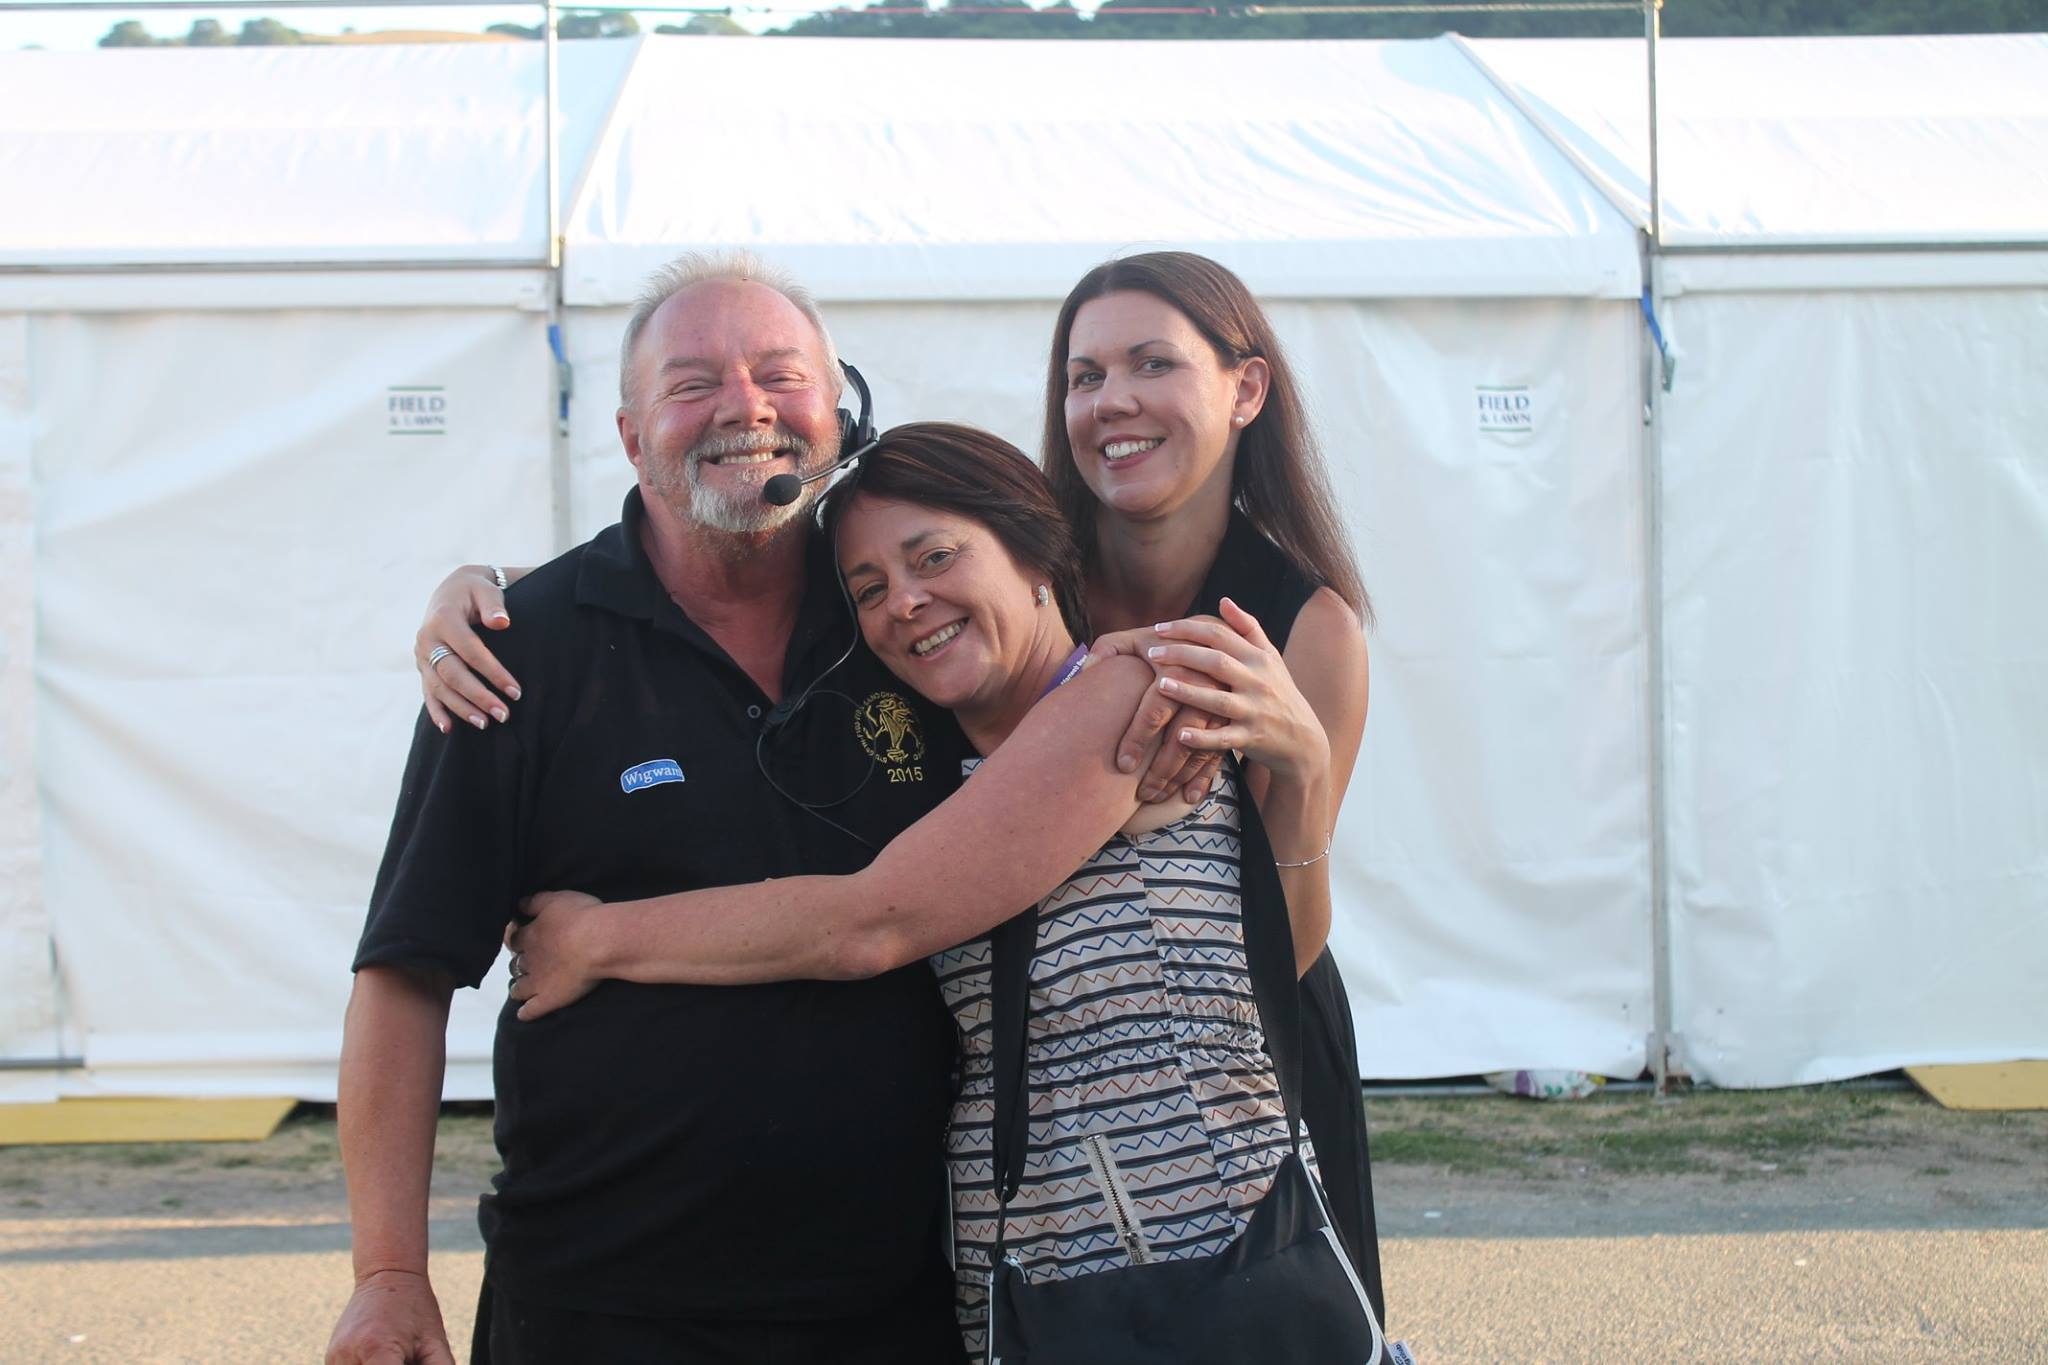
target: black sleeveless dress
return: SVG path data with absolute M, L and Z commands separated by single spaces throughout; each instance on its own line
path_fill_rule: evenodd
M 1320 1172 L 1337 1226 L 1382 1323 L 1386 1320 L 1356 1043 L 1348 997 L 1332 955 L 1326 948 L 1301 979 L 1302 1004 L 1303 1116 L 1319 1156 Z M 1234 507 L 1222 545 L 1189 613 L 1218 615 L 1220 598 L 1226 595 L 1256 618 L 1275 647 L 1284 651 L 1296 616 L 1317 588 Z

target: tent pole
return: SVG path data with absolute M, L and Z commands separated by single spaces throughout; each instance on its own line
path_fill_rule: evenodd
M 556 384 L 551 405 L 550 442 L 551 529 L 555 554 L 568 551 L 573 518 L 569 438 L 569 412 L 573 385 L 564 329 L 564 250 L 561 199 L 558 14 L 556 0 L 543 0 L 545 57 L 545 119 L 547 262 L 549 277 L 548 336 L 555 367 Z
M 555 0 L 544 0 L 545 90 L 545 125 L 547 257 L 548 269 L 559 272 L 562 263 L 560 191 L 558 59 L 559 45 Z
M 1663 504 L 1662 494 L 1664 402 L 1663 361 L 1645 320 L 1645 389 L 1642 479 L 1645 643 L 1647 654 L 1647 734 L 1650 774 L 1649 809 L 1653 1019 L 1647 1058 L 1660 1095 L 1668 1091 L 1677 1044 L 1673 1026 L 1671 905 L 1668 843 L 1669 787 Z M 1661 313 L 1661 260 L 1646 236 L 1644 259 L 1646 294 Z
M 1646 36 L 1648 123 L 1648 195 L 1650 248 L 1653 255 L 1662 248 L 1661 195 L 1659 128 L 1658 61 L 1661 33 L 1661 0 L 1644 0 L 1643 9 Z
M 573 371 L 566 354 L 563 270 L 552 270 L 548 310 L 547 334 L 554 365 L 555 383 L 550 407 L 550 454 L 551 530 L 554 554 L 560 555 L 570 549 L 573 519 L 570 435 L 570 409 L 573 396 Z
M 1661 0 L 1644 0 L 1649 134 L 1649 215 L 1643 255 L 1646 342 L 1655 347 L 1656 356 L 1646 355 L 1642 484 L 1644 541 L 1644 605 L 1647 660 L 1651 930 L 1653 1017 L 1647 1056 L 1658 1094 L 1668 1094 L 1676 1045 L 1673 1028 L 1671 917 L 1668 848 L 1668 769 L 1663 550 L 1662 441 L 1664 394 L 1672 376 L 1662 338 L 1653 330 L 1663 302 L 1661 267 L 1662 228 L 1657 67 Z

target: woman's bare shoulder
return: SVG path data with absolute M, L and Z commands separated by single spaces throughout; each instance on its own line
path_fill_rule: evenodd
M 1366 634 L 1357 611 L 1334 591 L 1326 587 L 1317 589 L 1296 615 L 1283 656 L 1299 681 L 1304 668 L 1337 674 L 1364 676 L 1368 659 Z

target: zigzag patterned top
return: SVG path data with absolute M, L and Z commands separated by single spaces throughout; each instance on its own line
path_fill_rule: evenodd
M 1022 1184 L 1009 1206 L 1005 1245 L 1032 1278 L 1069 1278 L 1154 1259 L 1194 1259 L 1217 1254 L 1239 1235 L 1289 1149 L 1284 1110 L 1259 1021 L 1241 930 L 1239 792 L 1227 777 L 1210 797 L 1179 820 L 1151 833 L 1114 839 L 1041 904 L 1030 977 L 1026 1062 L 1028 1137 Z M 983 1352 L 988 1270 L 999 1207 L 993 1181 L 992 945 L 985 936 L 931 958 L 962 1038 L 963 1076 L 948 1141 L 954 1215 L 957 1307 L 970 1355 Z

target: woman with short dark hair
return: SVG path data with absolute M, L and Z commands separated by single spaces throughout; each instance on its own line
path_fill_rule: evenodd
M 1075 543 L 1040 471 L 1005 441 L 967 427 L 925 422 L 896 428 L 825 498 L 821 515 L 865 644 L 905 685 L 952 712 L 989 769 L 1022 756 L 1060 784 L 1019 810 L 995 777 L 975 781 L 891 843 L 861 872 L 693 890 L 608 906 L 573 891 L 538 894 L 511 939 L 522 1021 L 571 1004 L 603 980 L 709 986 L 874 976 L 928 959 L 957 1025 L 962 1064 L 948 1141 L 958 1315 L 969 1354 L 989 1356 L 990 1298 L 1158 1262 L 1196 1263 L 1265 1244 L 1254 1221 L 1293 1154 L 1314 1177 L 1313 1128 L 1296 1142 L 1278 1063 L 1293 1010 L 1297 973 L 1320 954 L 1328 923 L 1328 739 L 1255 620 L 1229 605 L 1213 646 L 1191 647 L 1183 662 L 1237 686 L 1227 694 L 1187 682 L 1186 693 L 1231 722 L 1193 743 L 1238 751 L 1263 774 L 1257 807 L 1233 765 L 1211 790 L 1141 804 L 1135 776 L 1108 762 L 1110 742 L 1155 678 L 1138 657 L 1088 658 Z M 1287 1283 L 1274 1295 L 1222 1262 L 1214 1328 L 1170 1339 L 1175 1360 L 1242 1358 L 1223 1334 L 1271 1348 L 1312 1322 L 1319 1333 L 1361 1329 L 1361 1298 L 1317 1232 L 1325 1296 Z M 1006 1047 L 1019 1066 L 1013 1108 L 997 1093 Z M 1053 1330 L 1094 1334 L 1062 1296 Z M 1122 1359 L 1112 1340 L 1092 1340 L 1088 1360 Z M 1105 1329 L 1146 1331 L 1122 1312 Z M 1014 1188 L 996 1174 L 1003 1159 L 1014 1163 Z M 1029 850 L 1008 836 L 1029 825 Z

